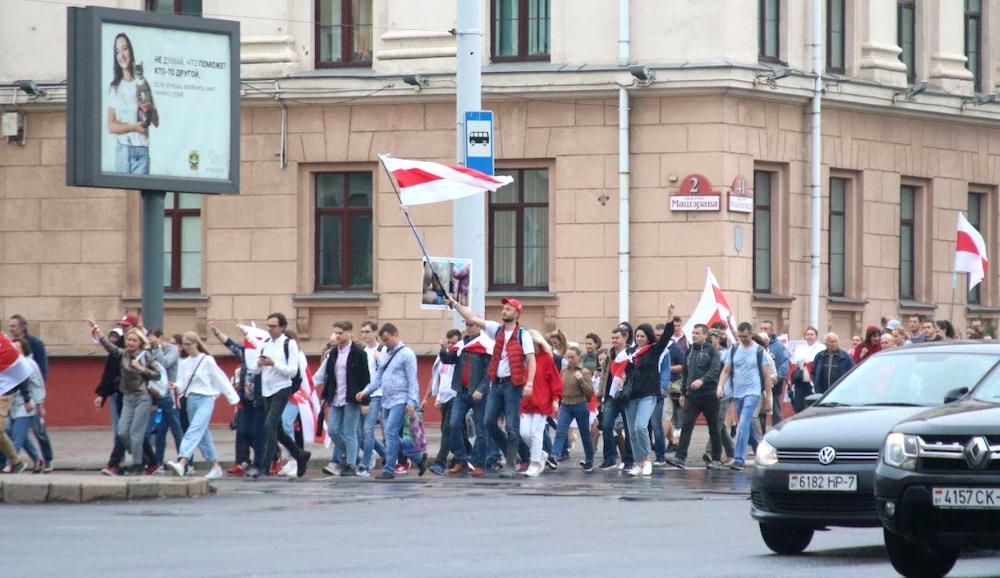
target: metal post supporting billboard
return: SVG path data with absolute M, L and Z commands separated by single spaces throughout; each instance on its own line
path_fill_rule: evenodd
M 143 325 L 150 330 L 163 327 L 164 285 L 163 273 L 164 255 L 164 223 L 165 191 L 142 190 L 141 194 L 142 198 L 142 287 L 141 292 Z
M 465 163 L 466 145 L 465 112 L 481 110 L 481 45 L 482 41 L 481 18 L 481 2 L 477 0 L 457 0 L 456 24 L 457 40 L 456 85 L 456 157 L 460 164 Z M 474 195 L 453 202 L 453 256 L 472 260 L 470 282 L 469 305 L 474 312 L 481 313 L 485 311 L 486 264 L 485 251 L 485 195 Z M 462 318 L 455 313 L 455 326 L 461 326 Z

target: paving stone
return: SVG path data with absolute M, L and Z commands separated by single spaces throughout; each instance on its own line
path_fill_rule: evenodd
M 87 502 L 105 500 L 127 500 L 128 496 L 128 488 L 125 481 L 111 480 L 95 480 L 82 483 L 81 488 L 81 502 Z
M 159 489 L 160 485 L 159 481 L 143 479 L 139 479 L 129 480 L 126 482 L 128 491 L 127 494 L 129 500 L 155 499 L 160 497 Z
M 82 483 L 69 481 L 53 481 L 50 485 L 47 501 L 52 502 L 61 502 L 80 503 L 82 498 Z
M 49 484 L 47 481 L 37 480 L 27 476 L 12 476 L 13 479 L 8 479 L 4 481 L 3 490 L 3 502 L 8 503 L 40 503 L 45 502 L 48 496 L 49 488 Z

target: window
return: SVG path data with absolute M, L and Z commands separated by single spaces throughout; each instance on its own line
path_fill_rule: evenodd
M 900 258 L 899 281 L 899 299 L 915 300 L 914 280 L 915 276 L 914 272 L 915 264 L 915 222 L 917 210 L 917 200 L 918 188 L 910 185 L 902 185 L 900 191 Z
M 372 61 L 372 0 L 316 0 L 315 10 L 316 66 L 322 68 L 351 66 L 356 67 L 370 66 Z
M 492 33 L 492 61 L 548 60 L 550 49 L 550 0 L 492 0 Z
M 907 68 L 907 82 L 911 84 L 916 81 L 915 58 L 916 53 L 915 26 L 915 0 L 897 0 L 897 44 L 902 50 L 899 58 Z
M 846 0 L 827 0 L 827 70 L 830 72 L 843 74 L 845 70 L 845 31 L 846 19 L 845 8 Z
M 983 217 L 985 213 L 986 203 L 986 194 L 982 193 L 970 192 L 968 196 L 968 210 L 967 217 L 970 224 L 986 238 L 983 228 Z M 982 296 L 981 294 L 982 282 L 968 293 L 967 304 L 982 305 Z
M 758 25 L 758 41 L 759 59 L 767 61 L 779 61 L 779 51 L 780 47 L 779 38 L 779 29 L 780 19 L 779 0 L 759 0 Z
M 974 76 L 974 90 L 977 94 L 982 91 L 981 78 L 982 36 L 982 0 L 965 0 L 965 55 L 967 59 L 966 67 Z
M 167 193 L 165 201 L 164 222 L 164 269 L 163 273 L 165 290 L 174 292 L 199 290 L 201 286 L 202 266 L 201 260 L 202 240 L 201 195 L 186 193 Z
M 180 15 L 202 16 L 202 0 L 146 0 L 146 11 Z
M 829 295 L 834 296 L 845 296 L 846 245 L 847 227 L 846 219 L 848 179 L 839 177 L 832 177 L 829 184 L 830 204 L 828 225 L 829 229 Z
M 772 289 L 772 271 L 771 256 L 772 236 L 771 232 L 772 216 L 772 195 L 776 175 L 772 172 L 756 170 L 754 174 L 754 218 L 753 225 L 754 243 L 753 266 L 753 286 L 755 292 L 770 293 Z
M 497 172 L 513 176 L 514 182 L 489 195 L 489 265 L 491 290 L 548 290 L 549 249 L 548 220 L 549 181 L 547 169 L 524 169 Z
M 349 173 L 315 173 L 316 234 L 315 238 L 316 278 L 315 285 L 317 290 L 333 290 L 364 289 L 372 287 L 373 254 L 372 210 L 373 178 L 371 172 L 353 172 Z

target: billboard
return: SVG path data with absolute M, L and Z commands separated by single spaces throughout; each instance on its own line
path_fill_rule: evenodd
M 239 23 L 235 22 L 123 10 L 87 7 L 69 8 L 67 177 L 68 185 L 204 193 L 236 193 L 239 188 Z

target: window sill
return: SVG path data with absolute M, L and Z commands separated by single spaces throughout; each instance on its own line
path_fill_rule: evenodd
M 313 303 L 321 303 L 327 301 L 377 301 L 379 298 L 378 294 L 370 291 L 319 291 L 309 294 L 293 295 L 292 302 Z
M 196 305 L 199 304 L 206 304 L 210 301 L 210 296 L 195 292 L 164 292 L 164 304 L 172 303 Z M 122 298 L 122 303 L 126 305 L 132 305 L 141 306 L 142 301 L 141 296 L 130 296 Z
M 902 299 L 897 302 L 901 312 L 912 311 L 919 311 L 932 312 L 937 309 L 937 305 L 911 300 L 906 300 Z
M 508 297 L 520 299 L 545 300 L 554 300 L 558 297 L 554 293 L 547 291 L 534 291 L 528 290 L 522 291 L 513 290 L 509 291 L 487 291 L 485 295 L 486 299 L 500 299 L 504 297 Z
M 869 300 L 861 299 L 854 299 L 845 297 L 833 296 L 827 297 L 828 305 L 828 310 L 835 311 L 849 311 L 854 312 L 863 311 Z
M 967 305 L 966 310 L 967 315 L 972 316 L 978 315 L 995 316 L 1000 315 L 1000 307 L 987 306 L 983 305 Z
M 769 293 L 752 293 L 752 300 L 756 302 L 765 303 L 773 305 L 779 305 L 790 306 L 792 302 L 794 302 L 796 298 L 793 296 Z

